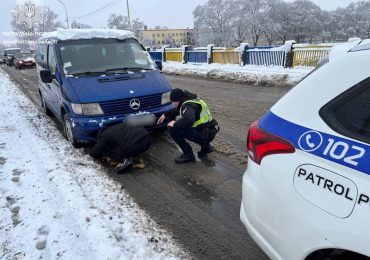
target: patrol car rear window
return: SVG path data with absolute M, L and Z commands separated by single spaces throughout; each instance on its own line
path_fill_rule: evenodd
M 320 115 L 323 119 L 332 129 L 341 134 L 370 144 L 370 77 L 364 81 L 358 84 L 339 96 L 323 107 L 320 111 Z

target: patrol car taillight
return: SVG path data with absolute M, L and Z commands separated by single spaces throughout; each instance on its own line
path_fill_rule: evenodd
M 263 158 L 269 155 L 276 154 L 295 153 L 295 147 L 288 141 L 284 139 L 274 135 L 264 130 L 259 127 L 259 121 L 255 121 L 250 127 L 247 138 L 247 147 L 249 156 L 252 160 L 258 164 L 260 164 Z

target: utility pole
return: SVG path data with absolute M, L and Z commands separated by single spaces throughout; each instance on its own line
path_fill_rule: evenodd
M 129 0 L 126 0 L 127 10 L 128 19 L 129 29 L 132 30 L 131 25 L 130 13 L 129 6 Z
M 66 18 L 67 29 L 69 29 L 69 25 L 68 16 L 67 9 L 65 5 L 61 0 L 56 0 L 62 4 L 65 10 Z

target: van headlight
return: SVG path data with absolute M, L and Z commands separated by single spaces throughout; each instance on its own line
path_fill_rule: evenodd
M 80 115 L 103 115 L 104 113 L 99 104 L 97 103 L 82 104 L 78 104 L 72 103 L 71 106 L 74 113 Z
M 162 105 L 170 103 L 170 92 L 167 92 L 162 94 L 162 99 L 161 103 Z

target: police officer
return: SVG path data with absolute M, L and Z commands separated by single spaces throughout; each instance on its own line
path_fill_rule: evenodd
M 175 159 L 176 163 L 180 164 L 188 162 L 195 162 L 195 157 L 192 148 L 186 140 L 194 142 L 200 145 L 201 149 L 198 153 L 198 158 L 203 158 L 214 150 L 210 144 L 214 139 L 219 130 L 219 128 L 216 120 L 214 120 L 206 103 L 195 94 L 179 89 L 173 89 L 170 94 L 170 99 L 174 107 L 174 109 L 162 115 L 158 120 L 157 124 L 161 124 L 166 121 L 168 122 L 169 133 L 173 139 L 182 150 L 183 154 Z M 181 115 L 180 119 L 176 120 L 177 115 Z

